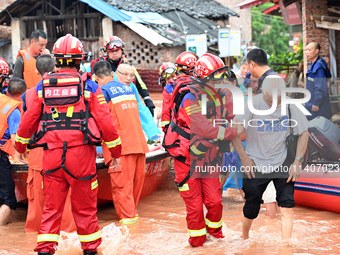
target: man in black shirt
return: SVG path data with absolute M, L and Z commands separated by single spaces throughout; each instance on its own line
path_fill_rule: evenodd
M 251 50 L 250 50 L 247 55 L 247 60 L 248 70 L 253 78 L 257 78 L 258 79 L 258 83 L 257 94 L 261 93 L 261 89 L 263 81 L 267 76 L 272 75 L 277 75 L 277 74 L 274 70 L 269 67 L 268 62 L 267 54 L 263 49 L 259 48 L 255 48 Z

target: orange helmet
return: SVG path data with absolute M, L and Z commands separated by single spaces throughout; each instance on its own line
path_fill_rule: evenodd
M 225 78 L 231 78 L 231 76 L 230 71 L 228 66 L 225 66 L 221 58 L 212 54 L 208 53 L 202 55 L 200 59 L 197 62 L 194 71 L 194 77 L 205 81 L 206 82 L 209 80 L 221 80 Z
M 1 58 L 0 59 L 0 77 L 5 77 L 9 75 L 10 69 L 8 62 L 5 59 Z
M 57 40 L 53 47 L 52 54 L 52 56 L 58 59 L 80 59 L 78 60 L 84 59 L 85 54 L 83 46 L 81 42 L 78 38 L 74 37 L 70 34 L 66 34 L 68 35 L 62 37 Z
M 182 69 L 188 71 L 193 70 L 196 64 L 198 58 L 194 53 L 189 51 L 184 51 L 186 52 L 182 52 L 176 59 L 175 65 L 177 66 L 179 70 Z
M 117 36 L 109 36 L 104 42 L 104 52 L 113 51 L 119 49 L 124 49 L 125 45 L 123 41 Z
M 174 73 L 176 72 L 176 68 L 175 64 L 174 64 L 170 62 L 165 62 L 160 66 L 159 71 L 160 75 L 162 79 L 164 79 L 170 76 Z

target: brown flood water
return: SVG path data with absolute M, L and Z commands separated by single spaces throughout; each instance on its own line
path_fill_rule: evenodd
M 274 219 L 265 216 L 265 210 L 261 209 L 259 217 L 255 220 L 248 240 L 239 239 L 241 226 L 240 222 L 243 203 L 240 195 L 237 190 L 230 189 L 223 193 L 223 203 L 224 207 L 223 218 L 223 231 L 226 236 L 224 240 L 219 240 L 209 237 L 203 247 L 193 248 L 187 243 L 188 238 L 185 219 L 186 215 L 185 205 L 173 183 L 172 173 L 170 174 L 167 182 L 163 185 L 162 189 L 141 200 L 138 208 L 140 219 L 138 223 L 127 227 L 121 225 L 118 221 L 113 206 L 109 205 L 99 208 L 98 215 L 100 227 L 102 231 L 103 242 L 99 248 L 99 254 L 165 254 L 231 254 L 240 255 L 275 254 L 285 255 L 296 254 L 302 255 L 311 254 L 340 254 L 340 214 L 300 207 L 295 208 L 293 237 L 291 246 L 285 246 L 280 244 L 280 216 Z M 25 234 L 24 227 L 27 208 L 21 206 L 16 210 L 14 222 L 7 226 L 0 228 L 0 255 L 35 254 L 33 250 L 36 245 L 36 234 Z M 62 232 L 57 254 L 73 255 L 81 255 L 82 253 L 76 233 L 66 234 Z

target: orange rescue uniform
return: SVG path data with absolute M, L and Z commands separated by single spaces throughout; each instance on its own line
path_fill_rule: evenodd
M 119 167 L 114 170 L 109 170 L 111 181 L 113 201 L 115 206 L 116 212 L 121 223 L 130 224 L 137 222 L 138 218 L 137 207 L 144 181 L 145 175 L 145 154 L 149 151 L 142 128 L 139 116 L 137 101 L 132 89 L 127 85 L 118 82 L 111 79 L 107 79 L 104 86 L 101 87 L 104 95 L 109 107 L 110 113 L 112 114 L 114 123 L 121 138 L 122 148 L 122 152 L 121 161 Z M 110 153 L 104 144 L 103 149 L 106 164 L 110 163 Z

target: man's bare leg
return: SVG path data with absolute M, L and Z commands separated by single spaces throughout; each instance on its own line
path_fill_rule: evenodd
M 10 207 L 4 204 L 0 207 L 0 226 L 2 225 L 6 225 L 8 221 L 11 214 L 11 210 Z
M 271 218 L 273 219 L 274 218 L 277 216 L 277 212 L 279 211 L 278 209 L 277 202 L 272 202 L 270 203 L 264 203 L 264 207 L 266 208 L 266 215 Z
M 241 238 L 246 239 L 250 238 L 249 237 L 249 232 L 252 225 L 253 220 L 251 219 L 249 219 L 243 216 L 242 221 L 242 233 Z
M 282 236 L 282 240 L 285 242 L 289 243 L 290 238 L 291 240 L 293 225 L 293 208 L 286 208 L 280 207 L 281 214 L 281 218 Z

